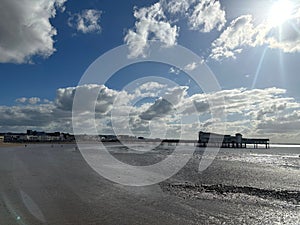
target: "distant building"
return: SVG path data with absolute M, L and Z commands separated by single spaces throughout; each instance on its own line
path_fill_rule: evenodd
M 6 133 L 4 136 L 4 142 L 20 142 L 20 140 L 24 140 L 24 135 L 26 134 L 18 133 Z
M 28 131 L 25 133 L 8 133 L 4 134 L 3 142 L 62 142 L 60 141 L 69 142 L 74 141 L 75 139 L 74 135 L 71 135 L 67 133 L 63 133 L 57 132 L 49 133 L 30 130 L 26 130 Z
M 259 147 L 259 145 L 265 145 L 266 148 L 269 148 L 269 139 L 245 138 L 243 138 L 242 134 L 238 133 L 234 136 L 229 135 L 225 135 L 213 133 L 204 132 L 200 131 L 199 134 L 198 142 L 198 146 L 203 147 L 212 147 L 233 148 L 247 148 L 248 143 L 249 144 L 253 144 L 255 149 Z

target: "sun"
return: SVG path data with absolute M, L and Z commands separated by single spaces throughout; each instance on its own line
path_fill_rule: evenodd
M 287 0 L 279 0 L 273 4 L 269 12 L 268 19 L 269 23 L 273 26 L 279 26 L 281 25 L 292 17 L 293 11 L 293 4 L 291 1 Z

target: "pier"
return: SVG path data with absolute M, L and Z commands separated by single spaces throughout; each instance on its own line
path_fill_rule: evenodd
M 265 146 L 266 149 L 270 148 L 270 146 L 269 139 L 249 138 L 243 138 L 242 134 L 238 133 L 234 136 L 228 135 L 224 135 L 213 133 L 204 132 L 200 131 L 199 133 L 198 146 L 201 147 L 211 147 L 232 148 L 247 148 L 249 144 L 254 146 L 252 147 L 256 149 L 261 145 Z

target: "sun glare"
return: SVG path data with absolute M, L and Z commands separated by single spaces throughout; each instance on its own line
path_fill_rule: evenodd
M 291 1 L 287 0 L 279 0 L 273 4 L 270 10 L 268 18 L 269 22 L 272 26 L 279 26 L 285 22 L 292 17 L 293 5 Z

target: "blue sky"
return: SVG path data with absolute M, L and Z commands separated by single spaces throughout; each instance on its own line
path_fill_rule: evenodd
M 291 142 L 300 142 L 300 104 L 299 77 L 300 65 L 299 61 L 300 51 L 300 3 L 295 0 L 271 0 L 249 1 L 230 0 L 222 1 L 192 0 L 157 0 L 119 1 L 97 0 L 78 1 L 66 0 L 40 0 L 33 2 L 29 0 L 0 0 L 3 6 L 0 10 L 0 57 L 1 87 L 0 110 L 3 116 L 0 122 L 0 131 L 20 131 L 27 129 L 72 131 L 70 102 L 73 102 L 74 91 L 86 69 L 100 56 L 114 48 L 124 44 L 128 45 L 129 53 L 128 57 L 147 57 L 147 45 L 150 40 L 160 41 L 162 48 L 180 45 L 189 49 L 201 57 L 201 62 L 191 62 L 186 69 L 191 71 L 205 63 L 212 71 L 219 83 L 222 90 L 218 93 L 209 93 L 214 99 L 220 96 L 225 99 L 225 106 L 229 109 L 227 127 L 229 133 L 241 132 L 250 136 L 270 136 L 275 142 L 286 138 Z M 113 132 L 109 120 L 113 102 L 127 84 L 145 76 L 159 76 L 178 83 L 178 88 L 150 83 L 143 93 L 146 99 L 130 110 L 136 113 L 130 120 L 133 135 L 149 135 L 149 120 L 142 120 L 143 116 L 156 108 L 167 115 L 152 122 L 152 126 L 158 125 L 159 131 L 163 123 L 169 134 L 178 132 L 178 127 L 172 126 L 177 123 L 170 109 L 159 101 L 158 89 L 161 95 L 178 94 L 178 102 L 174 102 L 174 107 L 183 107 L 182 102 L 193 102 L 195 106 L 204 109 L 197 103 L 205 103 L 205 95 L 182 69 L 157 63 L 145 63 L 130 66 L 121 70 L 105 84 L 98 84 L 98 91 L 103 90 L 104 96 L 99 95 L 99 102 L 106 102 L 99 111 L 99 133 Z M 207 112 L 199 112 L 200 123 L 191 122 L 187 126 L 189 131 L 183 136 L 188 137 L 199 130 L 216 131 L 209 124 L 218 122 L 209 117 Z M 127 92 L 123 97 L 133 101 L 133 97 Z M 95 87 L 84 87 L 91 91 Z

